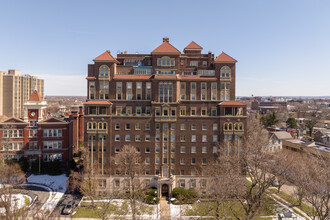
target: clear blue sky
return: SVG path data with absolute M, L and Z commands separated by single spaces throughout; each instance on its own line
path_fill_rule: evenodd
M 1 0 L 0 39 L 0 70 L 18 69 L 27 74 L 36 75 L 45 79 L 45 95 L 86 95 L 86 87 L 87 63 L 93 63 L 91 60 L 109 48 L 115 56 L 118 51 L 148 53 L 160 44 L 163 36 L 168 36 L 174 46 L 181 50 L 192 40 L 204 47 L 204 54 L 211 50 L 216 56 L 224 51 L 239 61 L 237 65 L 237 96 L 264 95 L 280 96 L 289 95 L 302 96 L 315 95 L 330 96 L 330 0 L 227 0 L 201 1 L 169 0 L 165 1 L 151 0 L 114 1 L 108 0 L 59 0 L 53 1 L 37 0 Z

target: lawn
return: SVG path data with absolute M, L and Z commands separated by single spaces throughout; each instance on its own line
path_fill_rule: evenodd
M 184 215 L 187 216 L 215 216 L 216 214 L 216 203 L 212 201 L 213 202 L 206 202 L 196 203 L 190 206 L 184 210 Z M 244 211 L 240 203 L 232 201 L 231 202 L 227 202 L 221 205 L 221 207 L 219 213 L 221 215 L 225 215 L 229 217 L 235 217 L 232 213 L 231 209 L 240 217 L 244 217 Z M 276 214 L 275 211 L 277 203 L 272 199 L 267 196 L 264 196 L 263 200 L 263 204 L 258 211 L 256 219 L 261 216 L 271 216 Z M 264 219 L 266 218 L 261 218 Z
M 127 200 L 123 201 L 114 201 L 109 204 L 110 203 L 104 202 L 96 202 L 95 205 L 98 208 L 92 207 L 91 208 L 91 203 L 87 203 L 85 202 L 81 203 L 81 207 L 80 207 L 75 210 L 77 212 L 71 217 L 76 218 L 100 218 L 103 212 L 106 212 L 107 215 L 115 215 L 120 216 L 129 215 L 130 213 L 129 202 L 130 201 Z M 153 210 L 154 209 L 149 206 L 144 204 L 138 203 L 137 204 L 137 215 L 151 215 Z

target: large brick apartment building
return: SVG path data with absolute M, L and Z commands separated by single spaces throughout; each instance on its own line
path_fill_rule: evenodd
M 85 107 L 85 145 L 89 150 L 89 163 L 98 168 L 98 178 L 101 191 L 122 189 L 126 186 L 123 176 L 114 169 L 111 158 L 115 157 L 123 146 L 129 144 L 135 146 L 141 153 L 146 168 L 142 178 L 147 186 L 158 187 L 159 195 L 168 195 L 174 187 L 195 188 L 202 191 L 206 189 L 207 181 L 202 172 L 217 154 L 217 145 L 221 142 L 238 141 L 242 139 L 246 126 L 246 105 L 235 101 L 236 60 L 223 52 L 216 59 L 210 51 L 206 54 L 201 53 L 203 48 L 194 42 L 189 43 L 184 49 L 182 53 L 171 44 L 168 38 L 163 38 L 163 43 L 149 54 L 130 54 L 126 52 L 118 54 L 116 59 L 108 50 L 94 59 L 94 64 L 88 64 L 87 88 L 88 92 Z

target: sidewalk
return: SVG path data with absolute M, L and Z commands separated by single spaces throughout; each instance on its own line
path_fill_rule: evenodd
M 160 200 L 160 208 L 161 218 L 159 219 L 164 220 L 170 220 L 171 218 L 170 209 L 170 205 L 168 201 L 163 197 Z

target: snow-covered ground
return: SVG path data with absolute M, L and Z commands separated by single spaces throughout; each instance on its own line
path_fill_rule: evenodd
M 50 194 L 48 199 L 43 205 L 39 211 L 41 215 L 45 215 L 51 214 L 60 200 L 64 194 L 66 190 L 66 182 L 68 178 L 65 174 L 61 174 L 63 175 L 52 176 L 48 175 L 32 175 L 28 177 L 26 185 L 27 184 L 35 184 L 39 186 L 43 185 L 47 187 L 43 187 L 48 190 Z
M 11 206 L 12 210 L 17 210 L 23 208 L 28 204 L 25 203 L 25 199 L 27 199 L 29 200 L 29 204 L 31 203 L 32 199 L 31 197 L 26 195 L 20 194 L 13 194 L 11 200 Z M 0 208 L 0 213 L 4 213 L 5 212 L 5 208 Z M 1 195 L 4 201 L 5 200 L 9 200 L 9 198 L 5 198 L 6 195 Z

